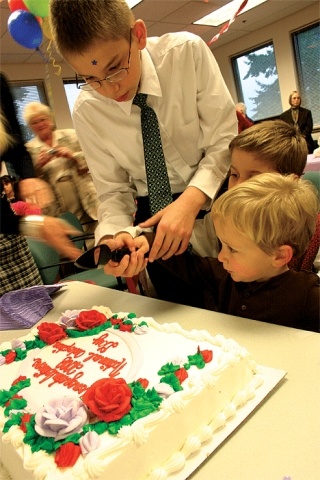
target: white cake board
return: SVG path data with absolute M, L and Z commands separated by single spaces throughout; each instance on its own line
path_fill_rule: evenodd
M 259 366 L 259 370 L 263 378 L 263 383 L 256 391 L 255 397 L 242 407 L 238 408 L 234 417 L 229 419 L 224 427 L 214 433 L 212 440 L 202 445 L 200 450 L 193 458 L 189 457 L 186 461 L 184 468 L 178 472 L 169 474 L 170 480 L 185 480 L 211 455 L 231 434 L 257 407 L 263 400 L 276 386 L 286 374 L 286 372 L 282 370 L 263 366 Z

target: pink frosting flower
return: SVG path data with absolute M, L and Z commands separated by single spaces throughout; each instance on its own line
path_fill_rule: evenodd
M 63 328 L 67 328 L 69 329 L 71 328 L 75 328 L 75 319 L 79 316 L 80 310 L 66 310 L 59 319 L 58 324 L 60 324 Z
M 52 399 L 37 412 L 35 416 L 35 429 L 39 435 L 47 437 L 52 437 L 57 441 L 65 438 L 69 435 L 75 433 L 79 433 L 82 431 L 82 427 L 87 423 L 88 417 L 87 410 L 84 404 L 80 399 L 71 397 L 64 397 L 57 399 Z
M 82 455 L 86 455 L 92 451 L 97 449 L 100 445 L 101 441 L 100 436 L 94 431 L 88 431 L 84 436 L 80 438 L 80 442 L 79 442 L 81 450 Z

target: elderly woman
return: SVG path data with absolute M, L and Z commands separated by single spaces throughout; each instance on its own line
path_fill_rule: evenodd
M 295 90 L 290 93 L 289 98 L 290 109 L 287 110 L 281 114 L 279 118 L 284 121 L 294 126 L 305 138 L 307 143 L 308 149 L 308 153 L 312 154 L 315 147 L 315 143 L 312 137 L 313 124 L 313 120 L 311 111 L 305 108 L 301 107 L 301 97 L 298 91 Z
M 93 183 L 83 154 L 80 147 L 75 131 L 71 129 L 56 130 L 52 112 L 48 106 L 38 102 L 32 102 L 25 106 L 24 119 L 35 135 L 26 145 L 33 161 L 37 176 L 50 184 L 56 196 L 56 209 L 50 214 L 57 215 L 69 211 L 76 215 L 83 225 L 86 232 L 93 232 L 96 226 L 98 202 L 96 190 Z

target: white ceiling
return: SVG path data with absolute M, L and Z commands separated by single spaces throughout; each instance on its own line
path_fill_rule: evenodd
M 183 31 L 189 31 L 200 36 L 207 42 L 220 31 L 222 25 L 218 27 L 209 27 L 191 24 L 205 15 L 229 2 L 229 0 L 195 0 L 191 1 L 185 0 L 144 0 L 133 9 L 135 17 L 143 19 L 148 27 L 148 36 L 158 36 L 168 32 Z M 246 35 L 318 2 L 318 0 L 267 0 L 267 2 L 237 17 L 230 27 L 228 31 L 220 36 L 217 42 L 210 45 L 213 51 L 217 47 Z M 11 13 L 9 9 L 7 0 L 0 0 L 0 10 L 1 14 L 0 23 L 0 64 L 40 63 L 44 61 L 39 53 L 21 46 L 12 38 L 7 28 L 7 22 Z M 49 42 L 45 35 L 40 50 L 45 52 Z M 62 59 L 53 50 L 57 62 Z

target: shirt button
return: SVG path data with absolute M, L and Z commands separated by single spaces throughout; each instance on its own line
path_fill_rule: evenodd
M 247 306 L 246 308 L 246 305 L 242 305 L 241 308 L 243 311 L 246 310 Z
M 245 292 L 244 297 L 247 298 L 250 296 L 249 292 Z

